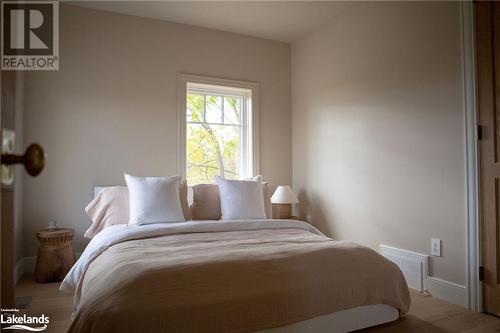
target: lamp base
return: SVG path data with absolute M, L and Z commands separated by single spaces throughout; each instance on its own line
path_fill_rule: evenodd
M 277 208 L 277 214 L 276 218 L 279 219 L 288 219 L 292 217 L 291 215 L 291 211 L 292 205 L 290 204 L 275 204 Z

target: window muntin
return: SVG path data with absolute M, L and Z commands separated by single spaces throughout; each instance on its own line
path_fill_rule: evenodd
M 204 84 L 188 83 L 186 91 L 186 165 L 186 177 L 190 186 L 201 183 L 213 183 L 215 175 L 221 175 L 229 179 L 237 179 L 252 176 L 253 168 L 251 139 L 251 117 L 250 90 Z

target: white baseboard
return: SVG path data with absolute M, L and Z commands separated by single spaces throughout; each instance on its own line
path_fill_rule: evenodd
M 24 257 L 20 259 L 19 259 L 14 268 L 14 286 L 17 285 L 17 284 L 22 276 L 27 273 L 35 273 L 36 259 L 35 255 L 30 257 Z
M 23 257 L 24 265 L 23 264 L 24 269 L 23 274 L 28 273 L 33 273 L 35 272 L 36 264 L 36 256 L 32 256 L 28 257 Z
M 16 286 L 19 280 L 22 276 L 24 273 L 24 258 L 20 258 L 22 259 L 19 259 L 14 268 L 14 278 L 13 283 L 14 281 L 14 286 Z
M 401 269 L 409 287 L 418 291 L 427 291 L 433 296 L 463 307 L 467 307 L 466 297 L 467 287 L 435 277 L 428 275 L 428 268 L 429 256 L 427 255 L 383 245 L 380 245 L 379 250 L 380 254 L 395 263 Z
M 428 276 L 425 281 L 426 289 L 432 296 L 442 299 L 454 304 L 459 305 L 463 307 L 467 307 L 466 300 L 466 293 L 467 289 L 465 286 L 461 285 L 448 281 L 439 278 Z

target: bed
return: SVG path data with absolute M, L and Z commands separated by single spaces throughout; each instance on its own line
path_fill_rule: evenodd
M 325 236 L 311 225 L 301 221 L 264 219 L 236 221 L 200 221 L 154 224 L 141 226 L 113 225 L 102 231 L 93 238 L 75 265 L 61 284 L 61 290 L 74 293 L 74 318 L 69 332 L 273 332 L 346 332 L 392 321 L 406 314 L 410 305 L 410 296 L 404 277 L 397 266 L 370 249 L 351 242 L 334 240 Z

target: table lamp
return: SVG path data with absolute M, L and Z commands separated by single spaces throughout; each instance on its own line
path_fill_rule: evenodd
M 278 186 L 271 198 L 271 202 L 277 206 L 277 219 L 284 219 L 291 218 L 291 211 L 292 205 L 299 202 L 295 194 L 289 186 L 285 185 L 286 186 Z

